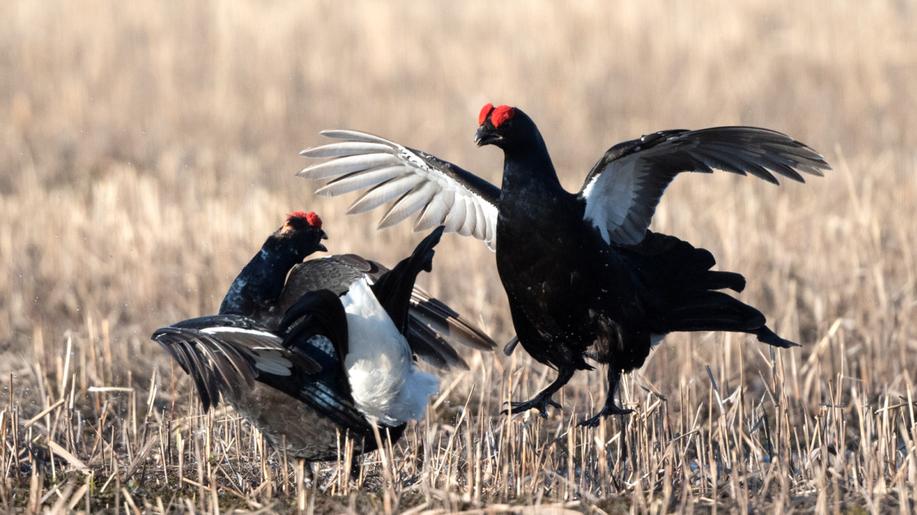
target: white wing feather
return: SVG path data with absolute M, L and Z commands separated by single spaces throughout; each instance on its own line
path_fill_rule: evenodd
M 347 209 L 350 214 L 369 211 L 389 202 L 393 204 L 378 223 L 380 228 L 394 225 L 418 213 L 414 226 L 415 230 L 423 230 L 439 225 L 445 225 L 447 231 L 473 236 L 483 241 L 493 250 L 496 244 L 497 203 L 499 189 L 461 169 L 434 157 L 374 135 L 350 130 L 322 131 L 323 136 L 344 140 L 304 150 L 301 155 L 311 158 L 328 158 L 328 160 L 305 168 L 298 175 L 308 179 L 326 181 L 325 185 L 317 190 L 317 194 L 332 196 L 369 189 Z

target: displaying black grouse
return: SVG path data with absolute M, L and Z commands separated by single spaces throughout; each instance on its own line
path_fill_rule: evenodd
M 229 288 L 218 315 L 186 320 L 158 330 L 151 337 L 162 345 L 193 379 L 205 410 L 222 398 L 260 429 L 273 445 L 307 461 L 335 460 L 340 449 L 339 435 L 346 434 L 353 438 L 355 454 L 371 451 L 376 445 L 371 424 L 378 425 L 381 434 L 399 438 L 407 421 L 421 418 L 439 383 L 435 377 L 414 367 L 412 352 L 440 367 L 466 366 L 448 342 L 453 339 L 483 349 L 493 349 L 493 342 L 452 310 L 413 286 L 420 270 L 430 271 L 435 247 L 444 229 L 438 227 L 392 270 L 352 254 L 301 261 L 316 250 L 324 250 L 321 220 L 313 213 L 295 212 L 271 235 Z
M 480 111 L 476 141 L 478 145 L 497 145 L 505 154 L 502 189 L 439 158 L 369 134 L 344 130 L 325 131 L 324 136 L 345 140 L 303 151 L 305 157 L 333 159 L 305 168 L 299 175 L 328 181 L 317 193 L 334 195 L 371 188 L 350 206 L 350 212 L 362 212 L 394 200 L 379 225 L 390 226 L 420 211 L 414 227 L 419 230 L 443 224 L 447 230 L 479 238 L 496 251 L 498 271 L 508 296 L 511 314 L 519 342 L 533 358 L 559 370 L 557 379 L 531 400 L 512 404 L 513 413 L 535 408 L 545 415 L 547 405 L 558 406 L 551 398 L 579 369 L 590 369 L 586 356 L 608 365 L 609 394 L 600 413 L 581 423 L 595 426 L 604 415 L 630 413 L 614 401 L 621 374 L 642 366 L 653 344 L 675 331 L 733 331 L 753 334 L 761 341 L 780 348 L 797 345 L 774 334 L 759 311 L 717 290 L 742 291 L 746 282 L 740 274 L 710 270 L 716 262 L 710 252 L 673 237 L 647 230 L 664 190 L 678 173 L 723 171 L 753 175 L 776 184 L 776 174 L 804 183 L 801 172 L 820 176 L 829 166 L 814 150 L 782 133 L 750 126 L 661 131 L 612 146 L 587 175 L 582 191 L 571 195 L 561 186 L 542 136 L 533 121 L 517 107 L 487 105 Z

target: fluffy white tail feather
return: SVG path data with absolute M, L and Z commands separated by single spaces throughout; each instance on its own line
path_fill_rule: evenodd
M 399 425 L 409 420 L 417 420 L 423 417 L 429 399 L 438 389 L 438 378 L 418 369 L 414 365 L 409 345 L 376 298 L 365 278 L 355 282 L 341 299 L 347 315 L 349 348 L 345 361 L 353 398 L 358 409 L 371 420 L 389 425 Z

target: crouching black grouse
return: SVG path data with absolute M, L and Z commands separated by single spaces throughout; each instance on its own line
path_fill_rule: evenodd
M 794 346 L 768 328 L 760 311 L 716 290 L 727 288 L 741 292 L 746 282 L 740 274 L 710 270 L 715 261 L 711 253 L 676 238 L 647 230 L 664 190 L 678 173 L 723 171 L 753 175 L 776 184 L 776 175 L 803 182 L 800 172 L 818 175 L 830 167 L 818 153 L 782 133 L 750 126 L 661 131 L 612 146 L 587 175 L 582 191 L 572 195 L 561 186 L 542 136 L 533 121 L 517 107 L 487 105 L 480 111 L 476 141 L 478 145 L 497 145 L 505 154 L 502 189 L 439 158 L 369 134 L 345 130 L 323 131 L 324 136 L 345 140 L 302 151 L 309 158 L 333 158 L 302 170 L 300 176 L 328 181 L 317 193 L 334 195 L 371 187 L 349 209 L 360 213 L 394 200 L 379 226 L 390 226 L 420 211 L 415 226 L 418 230 L 442 224 L 449 230 L 481 239 L 496 252 L 498 271 L 507 294 L 519 343 L 537 360 L 558 369 L 558 379 L 528 402 L 513 403 L 513 413 L 535 408 L 544 414 L 554 395 L 578 369 L 590 369 L 586 356 L 608 365 L 609 393 L 602 411 L 582 423 L 595 426 L 604 415 L 629 413 L 614 401 L 621 373 L 642 366 L 652 345 L 672 331 L 733 331 L 753 334 L 761 341 L 777 347 Z
M 410 255 L 391 270 L 355 255 L 340 255 L 303 261 L 306 256 L 323 248 L 321 222 L 314 213 L 295 212 L 272 234 L 231 285 L 218 315 L 186 320 L 158 330 L 151 337 L 164 347 L 193 379 L 205 410 L 222 398 L 253 423 L 278 449 L 282 444 L 292 455 L 307 461 L 335 460 L 341 447 L 339 437 L 347 434 L 353 439 L 355 455 L 375 449 L 374 423 L 383 436 L 400 437 L 407 421 L 421 418 L 439 383 L 436 377 L 415 367 L 412 352 L 439 367 L 467 366 L 448 342 L 457 341 L 482 349 L 492 349 L 493 341 L 446 306 L 413 285 L 420 270 L 430 271 L 435 247 L 444 229 L 438 228 L 425 238 Z

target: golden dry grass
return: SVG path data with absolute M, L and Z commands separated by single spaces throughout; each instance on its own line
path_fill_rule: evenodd
M 337 464 L 324 465 L 305 502 L 316 511 L 503 510 L 533 503 L 559 510 L 660 512 L 684 509 L 758 511 L 913 511 L 917 500 L 917 422 L 915 418 L 917 222 L 917 10 L 907 2 L 726 2 L 426 3 L 61 1 L 0 1 L 0 442 L 0 507 L 140 511 L 244 509 L 283 510 L 295 504 L 292 467 L 229 409 L 202 417 L 189 382 L 146 337 L 155 327 L 214 310 L 233 275 L 289 209 L 315 209 L 326 219 L 334 251 L 356 251 L 392 263 L 419 239 L 405 227 L 377 233 L 371 216 L 344 217 L 347 201 L 311 197 L 312 186 L 292 176 L 303 164 L 295 152 L 316 142 L 321 128 L 348 127 L 375 132 L 441 155 L 498 182 L 501 160 L 496 149 L 477 150 L 471 142 L 477 108 L 487 100 L 520 105 L 540 123 L 566 185 L 573 190 L 607 145 L 656 129 L 746 123 L 783 130 L 819 149 L 836 168 L 826 178 L 776 188 L 752 179 L 727 176 L 681 177 L 669 191 L 654 226 L 712 250 L 723 269 L 739 271 L 750 279 L 744 298 L 763 309 L 783 335 L 806 343 L 802 349 L 776 353 L 741 335 L 704 334 L 672 336 L 624 386 L 624 401 L 637 409 L 623 432 L 616 418 L 589 432 L 571 425 L 604 399 L 603 373 L 580 373 L 559 398 L 566 409 L 547 418 L 498 415 L 502 401 L 532 394 L 552 373 L 523 355 L 468 355 L 472 370 L 445 376 L 443 394 L 395 448 L 368 457 L 356 482 L 345 481 Z M 436 294 L 480 320 L 499 340 L 512 334 L 492 255 L 481 245 L 452 236 L 440 246 L 433 274 L 422 279 Z

